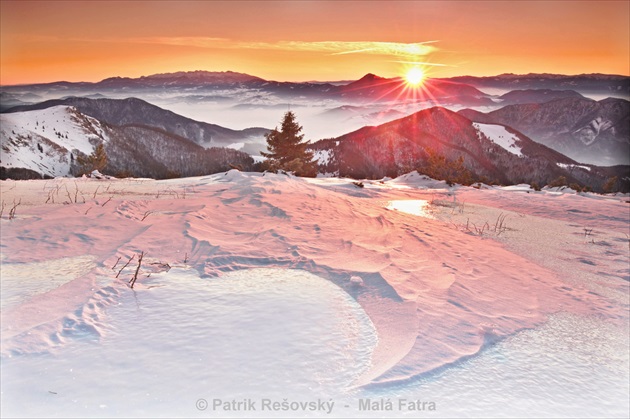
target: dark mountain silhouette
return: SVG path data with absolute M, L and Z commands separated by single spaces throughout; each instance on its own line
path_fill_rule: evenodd
M 319 141 L 312 145 L 312 150 L 318 155 L 327 157 L 325 164 L 320 164 L 320 172 L 356 178 L 381 178 L 385 176 L 394 177 L 425 166 L 431 153 L 436 153 L 451 161 L 463 157 L 464 166 L 480 178 L 506 184 L 535 182 L 544 185 L 561 176 L 565 176 L 568 182 L 577 182 L 597 188 L 603 184 L 607 174 L 595 167 L 585 166 L 579 167 L 575 161 L 545 146 L 533 141 L 521 133 L 509 127 L 499 126 L 489 127 L 475 124 L 468 118 L 440 107 L 436 107 L 375 127 L 366 127 L 338 138 Z M 498 144 L 512 137 L 512 148 Z M 484 129 L 499 132 L 496 136 L 484 134 Z
M 474 121 L 508 125 L 522 132 L 531 138 L 580 162 L 606 166 L 630 164 L 630 102 L 622 99 L 609 98 L 599 101 L 583 98 L 565 98 L 539 104 L 510 105 L 486 114 L 472 110 L 461 110 L 460 114 Z

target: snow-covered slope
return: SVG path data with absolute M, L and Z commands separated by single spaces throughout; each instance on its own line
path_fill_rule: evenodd
M 72 107 L 66 106 L 56 106 L 47 109 L 5 114 L 0 115 L 0 142 L 2 150 L 0 165 L 9 168 L 26 168 L 50 176 L 64 176 L 69 174 L 71 161 L 76 155 L 76 150 L 89 155 L 94 149 L 95 145 L 102 141 L 107 142 L 108 138 L 102 125 L 98 120 L 82 114 Z
M 520 157 L 524 157 L 521 147 L 519 146 L 520 138 L 515 134 L 508 132 L 505 126 L 499 125 L 489 124 L 473 123 L 473 125 L 478 132 L 478 135 L 482 135 L 494 143 L 511 153 Z

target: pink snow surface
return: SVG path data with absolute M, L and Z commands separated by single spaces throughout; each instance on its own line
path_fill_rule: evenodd
M 301 268 L 333 281 L 354 297 L 366 311 L 378 332 L 378 344 L 372 355 L 372 366 L 355 385 L 374 385 L 405 380 L 443 367 L 479 353 L 486 345 L 523 329 L 538 326 L 552 313 L 565 312 L 619 319 L 625 309 L 583 286 L 568 286 L 558 273 L 506 248 L 505 244 L 455 228 L 453 223 L 410 215 L 385 208 L 390 200 L 429 198 L 429 191 L 375 184 L 360 189 L 349 182 L 300 179 L 283 175 L 230 172 L 225 174 L 169 181 L 98 180 L 54 180 L 74 193 L 75 185 L 84 201 L 65 205 L 45 203 L 44 181 L 36 181 L 3 183 L 3 195 L 8 203 L 12 197 L 24 197 L 15 219 L 9 221 L 5 212 L 2 221 L 2 262 L 33 262 L 83 255 L 94 255 L 98 267 L 90 275 L 77 279 L 2 313 L 2 353 L 49 343 L 51 334 L 69 314 L 92 308 L 100 277 L 112 277 L 132 254 L 146 253 L 138 286 L 157 262 L 193 266 L 203 276 L 220 278 L 222 272 L 257 267 Z M 464 188 L 470 202 L 509 206 L 563 220 L 578 215 L 562 209 L 562 202 L 579 197 L 546 198 L 521 193 L 515 203 L 497 198 L 503 194 Z M 617 201 L 605 210 L 623 215 L 627 208 Z M 116 293 L 128 292 L 126 281 L 115 282 Z M 132 272 L 137 264 L 133 260 L 127 272 Z

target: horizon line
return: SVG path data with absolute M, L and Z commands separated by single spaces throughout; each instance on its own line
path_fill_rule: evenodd
M 154 73 L 135 77 L 120 75 L 116 75 L 93 81 L 83 80 L 62 80 L 18 83 L 10 84 L 0 84 L 0 87 L 11 87 L 65 83 L 78 84 L 83 83 L 96 84 L 111 79 L 126 79 L 135 80 L 160 75 L 168 75 L 182 73 L 186 74 L 195 73 L 211 73 L 215 74 L 226 73 L 232 73 L 259 78 L 265 81 L 271 81 L 285 83 L 317 83 L 321 84 L 346 82 L 351 83 L 371 74 L 378 76 L 374 73 L 368 72 L 355 79 L 321 80 L 308 79 L 302 80 L 279 80 L 257 76 L 249 73 L 245 73 L 232 70 L 215 71 L 211 70 L 201 70 L 183 70 L 167 72 Z M 490 78 L 504 76 L 533 76 L 544 75 L 569 77 L 590 76 L 610 76 L 615 77 L 630 78 L 630 75 L 597 72 L 566 74 L 562 73 L 538 72 L 520 73 L 504 72 L 499 74 L 485 75 L 481 76 L 477 75 L 464 74 L 446 77 L 426 77 L 433 79 L 450 79 L 463 77 L 480 78 Z M 395 79 L 403 77 L 401 76 L 396 76 L 392 77 L 382 77 L 386 79 Z

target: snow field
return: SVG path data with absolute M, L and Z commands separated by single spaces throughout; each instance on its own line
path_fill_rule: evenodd
M 15 219 L 2 218 L 2 263 L 34 266 L 65 258 L 89 257 L 97 267 L 62 285 L 36 287 L 2 313 L 3 374 L 14 381 L 16 396 L 36 370 L 36 359 L 54 354 L 62 365 L 84 366 L 92 362 L 84 343 L 100 348 L 118 342 L 122 348 L 154 348 L 144 359 L 157 360 L 169 351 L 197 353 L 204 359 L 217 351 L 202 348 L 213 335 L 200 311 L 179 318 L 178 310 L 201 310 L 224 291 L 201 291 L 202 300 L 195 300 L 186 291 L 229 281 L 230 275 L 263 267 L 290 273 L 285 281 L 298 280 L 303 270 L 329 281 L 352 301 L 327 296 L 321 301 L 338 301 L 319 311 L 333 320 L 332 308 L 358 302 L 346 312 L 358 319 L 343 334 L 350 337 L 346 361 L 338 363 L 343 379 L 322 378 L 310 383 L 333 397 L 415 395 L 427 385 L 451 405 L 442 414 L 466 416 L 465 401 L 449 399 L 443 386 L 452 381 L 440 377 L 458 373 L 472 396 L 490 386 L 475 387 L 472 371 L 460 371 L 458 366 L 482 365 L 492 347 L 512 351 L 511 341 L 529 329 L 538 330 L 550 317 L 571 316 L 610 324 L 614 336 L 627 332 L 628 244 L 622 233 L 628 227 L 627 197 L 607 197 L 546 191 L 454 188 L 414 175 L 378 182 L 367 181 L 362 189 L 343 179 L 299 179 L 283 175 L 230 173 L 171 181 L 63 179 L 0 183 L 4 201 L 23 198 Z M 178 367 L 140 364 L 128 349 L 118 356 L 102 360 L 99 365 L 137 366 L 136 373 L 148 376 L 172 378 L 178 370 L 196 371 L 196 357 L 180 357 Z M 140 305 L 133 313 L 156 310 L 152 321 L 160 331 L 132 332 L 130 319 L 114 312 L 120 304 L 133 308 L 136 300 Z M 244 338 L 284 316 L 262 321 L 274 308 L 264 304 L 255 316 L 233 330 L 228 339 Z M 433 202 L 431 214 L 438 220 L 386 208 L 389 202 L 417 200 Z M 167 408 L 184 408 L 173 401 L 177 397 L 163 392 L 155 405 L 143 404 L 129 414 L 149 416 Z M 44 191 L 57 188 L 78 189 L 86 201 L 46 203 Z M 288 313 L 317 300 L 323 291 L 302 294 L 303 283 L 297 282 L 285 299 L 298 301 Z M 116 272 L 132 255 L 146 254 L 135 292 L 125 285 L 136 268 L 133 260 L 117 280 Z M 488 229 L 478 235 L 464 223 L 491 224 L 503 213 L 509 213 L 501 235 Z M 577 382 L 579 390 L 599 397 L 605 382 L 625 377 L 616 372 L 587 387 Z M 73 410 L 70 399 L 58 405 L 72 414 L 104 415 L 94 399 L 88 409 Z M 190 395 L 213 380 L 203 378 L 178 382 Z M 244 382 L 225 370 L 223 386 L 236 391 Z M 251 391 L 270 386 L 258 370 L 253 376 Z M 247 364 L 250 356 L 236 350 L 234 340 L 224 348 Z M 304 336 L 291 343 L 306 351 L 312 343 Z M 175 332 L 179 324 L 187 330 L 170 342 L 163 337 Z M 548 346 L 558 352 L 564 338 L 559 334 Z M 107 372 L 100 369 L 78 380 L 84 383 Z M 613 416 L 628 411 L 623 405 L 611 402 Z M 311 329 L 316 336 L 327 326 L 317 320 Z M 572 370 L 569 359 L 557 368 L 567 374 Z M 16 288 L 3 274 L 3 290 Z M 517 398 L 518 386 L 510 387 L 506 396 Z M 329 346 L 325 346 L 320 359 L 330 360 Z M 482 400 L 470 412 L 485 412 Z M 593 228 L 589 242 L 582 228 Z M 628 357 L 620 356 L 618 365 L 628 365 Z M 166 263 L 179 269 L 162 272 Z M 237 299 L 233 307 L 252 304 Z M 103 394 L 117 391 L 104 386 Z M 112 381 L 126 388 L 113 374 Z M 41 398 L 42 410 L 50 402 Z M 372 327 L 378 339 L 370 340 Z M 200 369 L 194 377 L 209 373 Z M 585 351 L 596 355 L 597 347 Z M 599 365 L 593 354 L 591 365 Z M 568 406 L 558 405 L 560 413 Z

